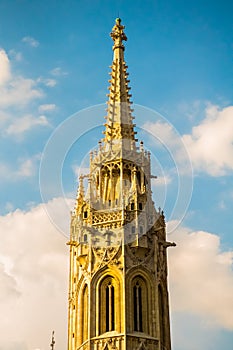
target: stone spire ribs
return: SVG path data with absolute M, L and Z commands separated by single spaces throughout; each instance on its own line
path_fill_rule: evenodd
M 111 75 L 109 91 L 108 97 L 109 95 L 106 121 L 105 126 L 106 128 L 104 132 L 105 136 L 104 143 L 119 144 L 119 140 L 124 145 L 125 149 L 135 149 L 135 143 L 136 141 L 133 120 L 130 97 L 132 96 L 129 93 L 130 88 L 128 85 L 129 81 L 128 79 L 127 66 L 124 60 L 124 50 L 125 48 L 123 42 L 127 40 L 127 38 L 124 32 L 124 27 L 121 23 L 121 21 L 118 17 L 110 35 L 114 42 L 113 49 L 114 53 L 110 76 Z

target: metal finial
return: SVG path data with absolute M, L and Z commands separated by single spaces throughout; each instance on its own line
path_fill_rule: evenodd
M 54 334 L 56 332 L 52 331 L 52 340 L 50 346 L 51 346 L 51 350 L 54 350 L 55 341 Z

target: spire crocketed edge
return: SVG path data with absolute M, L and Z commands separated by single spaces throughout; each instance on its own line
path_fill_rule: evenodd
M 135 143 L 136 141 L 133 120 L 131 104 L 133 103 L 130 101 L 131 95 L 129 92 L 130 88 L 128 85 L 129 81 L 128 79 L 127 66 L 124 59 L 124 52 L 125 48 L 123 42 L 127 40 L 127 37 L 124 32 L 124 27 L 121 23 L 121 19 L 117 18 L 114 26 L 110 35 L 114 42 L 113 49 L 113 61 L 110 74 L 111 75 L 109 91 L 108 98 L 109 96 L 106 121 L 105 126 L 106 128 L 104 132 L 105 135 L 104 142 L 116 142 L 116 140 L 125 140 L 124 145 L 127 149 L 135 149 Z

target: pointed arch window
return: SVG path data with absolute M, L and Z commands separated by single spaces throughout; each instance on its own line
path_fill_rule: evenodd
M 148 291 L 147 284 L 144 279 L 140 276 L 138 276 L 134 278 L 132 286 L 132 298 L 133 318 L 133 322 L 132 326 L 134 331 L 137 332 L 141 332 L 148 333 L 149 326 L 148 323 Z
M 142 289 L 138 281 L 137 281 L 133 288 L 133 292 L 134 308 L 134 330 L 140 332 L 142 332 Z
M 100 333 L 111 332 L 109 331 L 114 331 L 116 326 L 116 311 L 115 313 L 116 307 L 115 303 L 116 287 L 114 282 L 114 278 L 112 276 L 108 276 L 106 277 L 105 277 L 100 286 L 100 305 L 99 309 L 100 327 Z
M 160 284 L 158 290 L 159 308 L 159 317 L 160 335 L 161 342 L 164 346 L 165 342 L 165 320 L 164 309 L 164 305 L 163 290 L 161 285 Z
M 85 341 L 88 337 L 88 287 L 86 283 L 85 285 L 82 294 L 82 341 Z
M 106 297 L 106 332 L 111 331 L 113 331 L 115 328 L 115 322 L 114 318 L 115 314 L 115 308 L 114 291 L 114 287 L 111 282 L 109 282 L 105 289 Z

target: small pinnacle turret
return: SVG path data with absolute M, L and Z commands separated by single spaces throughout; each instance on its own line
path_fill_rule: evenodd
M 110 74 L 111 75 L 109 91 L 108 97 L 109 96 L 105 128 L 105 137 L 104 142 L 112 144 L 121 142 L 124 149 L 134 149 L 136 141 L 133 120 L 130 97 L 132 96 L 129 93 L 130 88 L 128 85 L 129 81 L 128 79 L 127 66 L 124 59 L 124 52 L 125 48 L 123 42 L 127 40 L 127 38 L 124 32 L 124 27 L 121 23 L 121 19 L 117 18 L 114 26 L 110 35 L 114 42 L 113 49 L 113 61 Z
M 76 202 L 76 209 L 78 209 L 80 204 L 81 203 L 83 202 L 85 194 L 84 186 L 83 181 L 84 177 L 85 176 L 81 175 L 79 177 L 79 184 L 77 193 Z
M 117 18 L 115 22 L 117 22 L 116 23 L 113 28 L 111 33 L 110 34 L 110 35 L 114 42 L 113 50 L 117 49 L 115 48 L 120 48 L 124 50 L 124 48 L 123 41 L 127 41 L 127 36 L 125 35 L 124 30 L 125 26 L 121 25 L 121 19 L 119 18 Z

